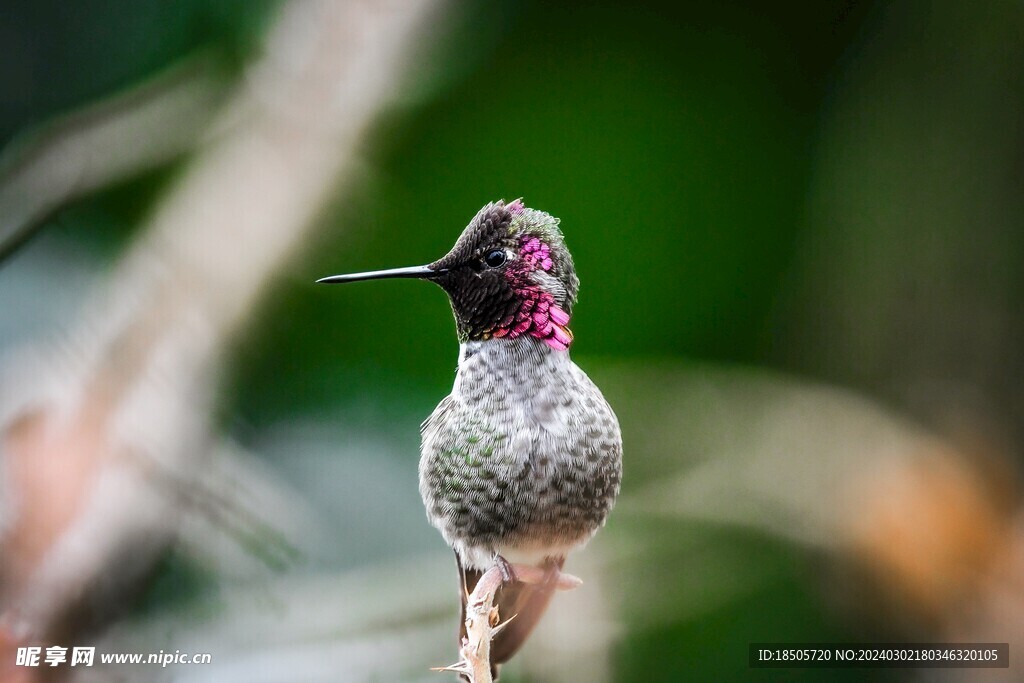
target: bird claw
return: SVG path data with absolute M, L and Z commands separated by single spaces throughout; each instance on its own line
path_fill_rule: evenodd
M 503 556 L 495 554 L 494 562 L 500 572 L 504 583 L 511 583 L 517 581 L 517 576 L 512 564 L 509 563 Z

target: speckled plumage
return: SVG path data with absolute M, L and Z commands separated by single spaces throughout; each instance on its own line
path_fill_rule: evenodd
M 587 541 L 603 523 L 618 493 L 621 474 L 621 437 L 616 417 L 596 386 L 567 355 L 528 337 L 511 340 L 499 339 L 463 344 L 454 390 L 422 425 L 422 455 L 420 465 L 420 489 L 429 519 L 461 557 L 464 566 L 482 569 L 490 565 L 496 552 L 510 561 L 536 562 L 547 557 L 564 557 L 571 549 Z

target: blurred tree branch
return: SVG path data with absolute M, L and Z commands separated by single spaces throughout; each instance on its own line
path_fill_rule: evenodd
M 201 56 L 190 59 L 136 88 L 80 110 L 17 138 L 0 157 L 0 263 L 9 256 L 42 225 L 53 212 L 68 202 L 128 177 L 156 167 L 186 152 L 199 142 L 200 133 L 205 130 L 222 99 L 226 83 L 209 58 Z
M 268 280 L 306 232 L 339 181 L 354 181 L 360 141 L 377 112 L 394 98 L 412 48 L 437 0 L 317 2 L 286 3 L 267 38 L 265 51 L 213 125 L 218 133 L 200 150 L 188 170 L 157 207 L 144 232 L 61 344 L 32 349 L 7 365 L 0 403 L 2 472 L 0 506 L 0 662 L 9 667 L 15 644 L 66 641 L 104 622 L 133 593 L 176 530 L 177 509 L 188 496 L 168 495 L 158 470 L 187 488 L 200 476 L 211 444 L 208 429 L 209 406 L 223 344 L 242 322 Z M 119 122 L 99 120 L 68 138 L 57 135 L 0 189 L 0 206 L 22 198 L 6 232 L 11 236 L 62 201 L 181 148 L 189 135 L 174 141 L 125 139 L 128 130 L 147 131 L 188 110 L 188 97 L 170 108 L 162 99 Z M 113 162 L 92 166 L 96 144 L 151 146 Z M 56 171 L 67 174 L 53 192 L 37 189 Z

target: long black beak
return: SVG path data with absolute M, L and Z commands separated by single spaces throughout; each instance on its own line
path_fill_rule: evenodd
M 330 276 L 319 279 L 316 283 L 343 283 L 377 279 L 400 278 L 433 279 L 445 273 L 447 269 L 435 269 L 428 266 L 417 266 L 401 268 Z

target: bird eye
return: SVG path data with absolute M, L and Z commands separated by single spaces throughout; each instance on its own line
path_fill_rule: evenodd
M 494 249 L 487 253 L 484 260 L 487 266 L 493 268 L 499 267 L 505 263 L 507 257 L 505 251 L 501 249 Z

